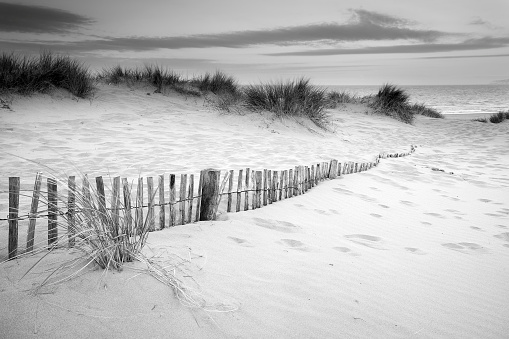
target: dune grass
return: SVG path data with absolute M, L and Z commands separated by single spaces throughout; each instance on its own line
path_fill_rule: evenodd
M 423 104 L 417 103 L 413 103 L 415 104 L 410 105 L 410 110 L 414 112 L 414 114 L 422 115 L 427 117 L 434 118 L 438 118 L 443 119 L 444 115 L 437 110 L 431 107 L 429 107 Z
M 502 111 L 494 114 L 489 117 L 489 121 L 492 123 L 500 123 L 504 121 L 505 120 L 509 120 L 509 110 L 505 112 Z
M 372 97 L 372 99 L 368 105 L 373 108 L 375 113 L 386 115 L 410 124 L 413 122 L 415 113 L 410 109 L 409 97 L 405 90 L 394 85 L 386 84 L 381 87 L 376 95 Z
M 257 85 L 249 85 L 244 89 L 245 103 L 248 108 L 255 110 L 266 110 L 272 112 L 277 116 L 281 118 L 292 116 L 303 116 L 307 117 L 317 125 L 322 127 L 326 124 L 327 118 L 326 110 L 328 102 L 326 95 L 326 90 L 317 87 L 310 84 L 309 79 L 301 78 L 293 81 L 268 83 Z
M 327 108 L 331 108 L 333 109 L 337 107 L 338 105 L 343 104 L 354 104 L 361 103 L 362 99 L 361 97 L 355 94 L 353 94 L 347 91 L 340 91 L 342 92 L 334 91 L 329 91 L 331 92 L 327 92 L 326 96 L 328 101 Z
M 488 123 L 488 121 L 492 123 L 500 123 L 506 120 L 509 120 L 509 110 L 507 111 L 501 111 L 497 113 L 492 114 L 489 118 L 480 118 L 472 119 L 472 121 L 477 122 Z
M 27 95 L 38 92 L 46 92 L 51 89 L 56 88 L 62 88 L 67 90 L 77 97 L 82 98 L 86 98 L 92 95 L 94 88 L 93 83 L 93 79 L 87 67 L 78 61 L 67 56 L 59 55 L 54 55 L 49 52 L 43 52 L 37 57 L 20 56 L 12 53 L 10 54 L 3 53 L 0 57 L 0 92 L 17 93 L 23 95 Z

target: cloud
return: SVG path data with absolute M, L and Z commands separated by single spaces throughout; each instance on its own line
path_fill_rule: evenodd
M 487 21 L 486 21 L 480 17 L 476 16 L 478 17 L 474 17 L 469 23 L 470 25 L 483 26 L 493 30 L 501 29 L 501 27 L 499 26 L 494 25 L 491 23 Z
M 398 54 L 419 53 L 426 53 L 447 52 L 456 51 L 479 50 L 499 48 L 509 46 L 509 38 L 484 37 L 477 39 L 469 39 L 459 43 L 433 43 L 417 44 L 401 45 L 385 46 L 358 48 L 342 48 L 320 49 L 316 49 L 305 51 L 276 53 L 264 54 L 272 56 L 316 56 L 339 55 L 366 54 L 387 54 L 394 53 Z
M 272 45 L 281 46 L 318 44 L 337 45 L 344 42 L 406 40 L 424 42 L 430 42 L 452 34 L 433 30 L 420 30 L 407 27 L 410 23 L 404 19 L 365 10 L 350 10 L 352 16 L 350 21 L 344 24 L 332 23 L 324 23 L 259 30 L 252 30 L 228 32 L 215 34 L 203 34 L 187 36 L 165 37 L 92 37 L 87 41 L 64 43 L 48 42 L 50 48 L 64 49 L 68 51 L 95 50 L 138 51 L 147 51 L 161 49 L 207 48 L 219 47 L 230 48 L 243 48 L 262 45 Z M 23 23 L 11 21 L 0 23 L 0 30 L 42 32 L 58 31 L 90 23 L 90 19 L 67 12 L 40 7 L 1 4 L 0 10 L 12 7 L 9 16 L 16 17 L 15 12 L 19 13 L 23 12 L 25 16 Z
M 465 55 L 457 56 L 459 55 L 453 56 L 443 56 L 423 57 L 418 58 L 420 59 L 451 59 L 470 58 L 484 58 L 503 57 L 509 57 L 509 54 L 493 54 L 491 55 Z
M 18 4 L 0 3 L 0 32 L 42 33 L 65 33 L 76 29 L 83 25 L 88 25 L 95 22 L 89 18 L 62 10 L 39 6 L 31 6 Z

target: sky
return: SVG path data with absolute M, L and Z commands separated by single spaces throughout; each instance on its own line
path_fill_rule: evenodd
M 232 75 L 243 85 L 305 77 L 318 85 L 379 85 L 386 83 L 409 85 L 484 84 L 509 78 L 509 0 L 296 0 L 139 0 L 135 1 L 115 0 L 0 0 L 0 51 L 36 55 L 45 50 L 75 57 L 95 71 L 114 66 L 139 67 L 149 64 L 163 66 L 189 77 L 220 70 Z

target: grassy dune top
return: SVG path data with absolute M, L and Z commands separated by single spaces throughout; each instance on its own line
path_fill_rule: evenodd
M 389 84 L 383 85 L 376 95 L 361 97 L 344 92 L 327 91 L 321 87 L 310 84 L 310 80 L 305 78 L 241 86 L 235 78 L 220 71 L 191 78 L 185 78 L 175 71 L 155 65 L 147 65 L 143 68 L 123 68 L 119 66 L 104 69 L 96 75 L 90 72 L 88 67 L 78 61 L 67 56 L 55 55 L 49 52 L 42 52 L 38 58 L 4 53 L 0 56 L 0 93 L 28 95 L 39 92 L 45 92 L 55 88 L 63 88 L 79 98 L 92 97 L 96 89 L 95 84 L 98 82 L 133 85 L 137 83 L 143 83 L 155 86 L 155 93 L 162 93 L 166 89 L 172 89 L 178 93 L 187 96 L 202 96 L 213 93 L 218 108 L 229 111 L 239 108 L 270 111 L 280 118 L 291 116 L 305 116 L 322 128 L 328 123 L 326 110 L 345 103 L 362 103 L 372 108 L 375 113 L 386 115 L 407 123 L 412 123 L 416 114 L 437 118 L 443 118 L 442 114 L 436 110 L 421 104 L 411 103 L 405 89 Z

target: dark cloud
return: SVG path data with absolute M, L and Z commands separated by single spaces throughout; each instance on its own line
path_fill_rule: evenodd
M 144 51 L 159 49 L 208 48 L 214 47 L 239 48 L 261 45 L 277 45 L 281 46 L 319 44 L 335 45 L 344 42 L 405 40 L 424 42 L 434 41 L 441 37 L 451 35 L 443 32 L 432 30 L 418 30 L 406 27 L 410 23 L 403 19 L 365 10 L 351 10 L 352 20 L 345 24 L 331 23 L 324 23 L 290 27 L 285 27 L 263 30 L 254 30 L 172 37 L 94 37 L 90 41 L 74 42 L 56 46 L 70 51 L 91 50 Z M 89 22 L 89 19 L 65 12 L 41 7 L 33 7 L 3 4 L 4 9 L 11 7 L 9 17 L 19 17 L 21 12 L 25 15 L 23 20 L 14 20 L 0 23 L 0 29 L 14 31 L 57 31 Z
M 499 48 L 509 46 L 509 38 L 505 38 L 484 37 L 486 38 L 471 39 L 458 43 L 431 43 L 419 44 L 401 45 L 385 46 L 358 48 L 344 48 L 322 49 L 317 49 L 305 51 L 295 52 L 276 53 L 266 54 L 272 56 L 314 56 L 337 55 L 368 54 L 386 54 L 395 53 L 399 54 L 418 53 L 424 53 L 447 52 L 456 51 L 479 50 Z
M 0 3 L 0 32 L 42 33 L 63 33 L 71 31 L 78 28 L 83 25 L 87 25 L 93 23 L 92 19 L 62 10 L 39 6 L 31 6 L 18 4 Z
M 487 21 L 486 21 L 480 17 L 475 17 L 468 23 L 471 25 L 482 26 L 486 27 L 490 29 L 496 30 L 502 28 L 491 23 Z

